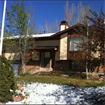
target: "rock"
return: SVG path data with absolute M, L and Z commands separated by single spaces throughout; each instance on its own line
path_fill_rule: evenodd
M 98 79 L 100 80 L 98 81 L 104 81 L 104 78 L 102 77 Z
M 25 95 L 28 93 L 24 92 Z
M 69 75 L 62 74 L 61 77 L 69 77 Z
M 20 102 L 22 100 L 20 96 L 16 97 L 13 97 L 13 101 L 16 102 Z
M 18 85 L 19 88 L 22 92 L 23 90 L 23 89 L 21 85 Z
M 0 104 L 3 104 L 1 101 Z
M 100 77 L 104 79 L 105 77 L 103 76 Z

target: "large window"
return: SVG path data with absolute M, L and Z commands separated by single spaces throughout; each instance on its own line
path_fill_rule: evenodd
M 79 44 L 81 40 L 81 37 L 72 37 L 74 38 L 70 38 L 70 51 L 78 51 L 77 44 Z

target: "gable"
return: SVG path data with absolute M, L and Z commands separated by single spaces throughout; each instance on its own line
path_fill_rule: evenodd
M 84 27 L 82 24 L 77 24 L 64 30 L 59 32 L 52 35 L 51 37 L 56 37 L 68 32 L 68 33 L 72 32 L 72 31 L 76 33 L 75 29 L 73 29 L 79 26 Z

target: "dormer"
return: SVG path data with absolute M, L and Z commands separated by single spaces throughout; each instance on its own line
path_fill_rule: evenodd
M 62 21 L 60 25 L 60 31 L 62 31 L 68 28 L 69 28 L 68 23 L 66 21 Z

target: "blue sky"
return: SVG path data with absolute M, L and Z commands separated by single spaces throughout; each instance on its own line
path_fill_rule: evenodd
M 32 8 L 35 8 L 35 14 L 32 16 L 34 16 L 33 20 L 35 20 L 36 18 L 37 22 L 37 28 L 40 26 L 44 26 L 44 21 L 47 20 L 49 22 L 53 22 L 56 18 L 59 22 L 59 23 L 63 20 L 64 12 L 64 8 L 66 1 L 35 1 L 37 0 L 33 1 L 35 0 L 30 1 L 26 0 L 28 1 L 25 1 L 26 8 L 28 9 L 30 6 L 31 4 Z M 104 1 L 100 0 L 102 1 L 93 1 L 87 0 L 89 1 L 82 1 L 82 2 L 84 6 L 89 5 L 93 6 L 92 9 L 92 10 L 97 11 L 99 11 L 102 5 L 104 10 L 105 8 L 105 1 L 103 0 Z M 2 19 L 3 11 L 4 1 L 2 0 L 2 1 L 0 0 L 0 23 L 2 23 Z M 11 8 L 10 6 L 16 3 L 13 1 L 9 1 L 7 0 L 7 5 L 6 7 L 9 11 Z M 71 5 L 73 3 L 77 6 L 80 1 L 78 0 L 76 1 L 69 1 L 69 5 Z M 6 24 L 6 21 L 5 22 Z

